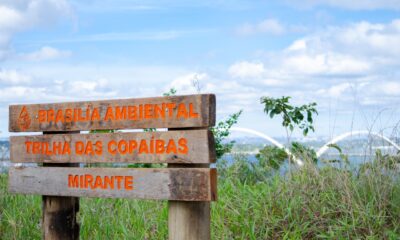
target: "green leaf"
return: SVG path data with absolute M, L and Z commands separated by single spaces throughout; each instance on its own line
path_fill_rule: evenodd
M 308 134 L 310 130 L 314 131 L 313 122 L 314 124 L 313 115 L 315 114 L 317 115 L 318 113 L 316 109 L 317 104 L 315 102 L 299 106 L 294 106 L 289 103 L 290 97 L 288 96 L 282 96 L 281 98 L 261 97 L 261 103 L 264 104 L 264 111 L 269 118 L 273 118 L 279 115 L 282 117 L 282 126 L 293 132 L 296 127 L 302 130 L 304 135 Z

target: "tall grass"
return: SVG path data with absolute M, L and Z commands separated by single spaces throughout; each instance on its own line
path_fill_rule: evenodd
M 121 199 L 80 198 L 80 210 L 78 220 L 81 226 L 80 235 L 82 239 L 165 239 L 167 235 L 167 209 L 165 201 L 145 201 Z M 12 195 L 7 192 L 7 175 L 0 175 L 0 239 L 41 239 L 41 196 L 23 195 Z
M 218 165 L 220 177 L 218 189 L 219 199 L 212 206 L 212 239 L 400 239 L 400 181 L 398 172 L 386 169 L 383 165 L 377 164 L 362 171 L 357 172 L 326 166 L 318 169 L 314 164 L 307 164 L 302 168 L 285 175 L 271 173 L 272 169 L 263 169 L 255 163 L 251 164 L 244 157 L 239 155 L 233 165 Z M 167 239 L 167 201 L 146 201 L 119 199 L 81 198 L 81 207 L 79 215 L 81 226 L 81 239 Z M 40 239 L 41 235 L 40 221 L 41 217 L 41 198 L 37 196 L 11 195 L 7 193 L 7 177 L 0 174 L 0 239 Z
M 230 215 L 225 218 L 230 220 L 225 229 L 236 230 L 227 238 L 248 239 L 387 239 L 400 239 L 400 178 L 398 170 L 388 168 L 387 159 L 376 159 L 368 168 L 352 171 L 327 166 L 319 168 L 314 164 L 308 163 L 303 167 L 285 175 L 276 174 L 271 176 L 272 169 L 260 171 L 258 164 L 251 164 L 239 156 L 233 165 L 222 170 L 221 174 L 224 179 L 220 193 L 226 201 L 219 202 L 214 216 L 223 213 Z M 227 208 L 231 211 L 222 211 Z M 216 234 L 220 237 L 226 236 Z M 222 234 L 224 229 L 220 229 Z

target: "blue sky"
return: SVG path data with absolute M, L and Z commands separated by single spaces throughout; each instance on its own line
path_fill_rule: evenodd
M 290 95 L 295 104 L 317 101 L 320 114 L 317 119 L 315 136 L 332 136 L 346 131 L 371 129 L 391 135 L 400 119 L 400 0 L 364 1 L 325 0 L 285 1 L 238 1 L 196 1 L 58 0 L 0 0 L 0 137 L 8 137 L 8 105 L 15 103 L 30 103 L 72 101 L 79 100 L 158 96 L 172 87 L 176 88 L 179 94 L 192 94 L 198 91 L 216 93 L 219 120 L 240 109 L 244 110 L 238 126 L 255 129 L 272 136 L 283 136 L 285 131 L 279 126 L 279 120 L 271 120 L 266 117 L 259 102 L 260 97 Z

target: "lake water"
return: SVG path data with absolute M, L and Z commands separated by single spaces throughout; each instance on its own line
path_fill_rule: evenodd
M 349 157 L 350 167 L 357 169 L 358 166 L 363 163 L 371 161 L 372 158 L 373 160 L 373 156 L 369 156 L 351 155 Z M 0 172 L 3 173 L 7 172 L 10 165 L 12 164 L 8 161 L 4 161 L 0 162 Z M 235 160 L 235 156 L 236 155 L 228 154 L 222 157 L 224 158 L 222 159 L 226 160 L 228 165 L 232 164 Z M 245 156 L 249 162 L 256 162 L 257 160 L 254 154 L 246 154 Z M 327 156 L 324 156 L 324 159 L 340 159 L 339 156 L 335 155 L 331 155 Z M 287 169 L 287 161 L 282 167 L 281 172 L 285 172 L 285 169 Z M 128 164 L 121 163 L 123 164 L 115 164 L 115 166 L 119 167 L 123 167 L 127 165 Z M 35 164 L 24 164 L 24 166 L 38 166 Z M 340 163 L 334 163 L 333 166 L 340 167 Z M 323 163 L 318 163 L 318 165 L 322 166 L 325 164 Z M 84 165 L 83 163 L 82 166 Z
M 350 164 L 350 165 L 355 166 L 356 166 L 363 163 L 368 162 L 372 160 L 374 156 L 364 155 L 351 155 L 349 156 L 348 156 Z M 233 163 L 235 160 L 235 155 L 231 154 L 227 154 L 222 157 L 230 164 Z M 245 154 L 246 158 L 251 162 L 256 162 L 257 160 L 255 156 L 255 154 Z M 337 155 L 325 155 L 324 154 L 323 159 L 332 159 L 339 160 L 341 156 Z
M 349 155 L 348 158 L 350 164 L 350 168 L 356 170 L 357 170 L 361 163 L 362 164 L 368 162 L 369 162 L 375 157 L 372 155 Z M 235 155 L 229 154 L 226 155 L 222 157 L 224 158 L 222 159 L 226 160 L 228 165 L 233 164 L 235 160 Z M 344 163 L 324 163 L 320 161 L 319 163 L 318 161 L 318 166 L 324 166 L 328 164 L 335 167 L 340 168 L 344 166 Z M 288 162 L 286 161 L 281 167 L 279 171 L 282 174 L 286 173 L 288 169 Z M 324 154 L 323 159 L 329 159 L 340 160 L 340 156 L 338 155 L 325 155 Z M 247 154 L 246 157 L 249 162 L 257 162 L 257 160 L 254 154 Z

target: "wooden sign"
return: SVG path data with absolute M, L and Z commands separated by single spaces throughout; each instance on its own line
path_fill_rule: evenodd
M 99 129 L 128 129 L 151 128 L 184 128 L 207 127 L 215 125 L 215 95 L 211 94 L 178 96 L 147 98 L 98 101 L 72 102 L 66 103 L 40 104 L 10 105 L 9 110 L 9 132 L 33 132 L 56 131 L 101 130 Z
M 216 159 L 213 134 L 208 130 L 193 130 L 191 131 L 138 132 L 120 133 L 73 134 L 54 134 L 30 136 L 14 136 L 10 138 L 10 156 L 12 162 L 28 162 L 69 163 L 99 163 L 118 162 L 141 163 L 213 163 Z
M 12 162 L 21 163 L 43 163 L 43 167 L 10 167 L 9 172 L 9 191 L 13 193 L 34 194 L 42 195 L 42 221 L 43 239 L 79 239 L 79 225 L 77 221 L 77 213 L 79 209 L 79 197 L 96 197 L 169 200 L 168 209 L 169 239 L 178 240 L 194 239 L 199 240 L 207 240 L 211 239 L 210 228 L 210 201 L 216 201 L 217 189 L 217 176 L 216 169 L 209 168 L 209 164 L 216 161 L 214 136 L 208 128 L 215 125 L 216 105 L 215 95 L 211 94 L 132 99 L 40 104 L 10 105 L 9 110 L 9 132 L 43 132 L 43 135 L 13 136 L 10 140 L 10 157 Z M 168 163 L 168 168 L 80 168 L 78 163 Z M 145 128 L 167 128 L 169 131 L 145 132 L 123 132 L 79 134 L 79 131 L 129 129 L 142 129 Z
M 10 168 L 9 181 L 9 191 L 15 193 L 34 194 L 54 196 L 99 197 L 114 198 L 155 199 L 189 201 L 212 201 L 216 200 L 216 173 L 215 169 L 200 168 L 174 168 L 156 169 L 152 168 L 144 169 L 114 168 L 88 168 L 34 167 L 20 167 L 18 168 Z

